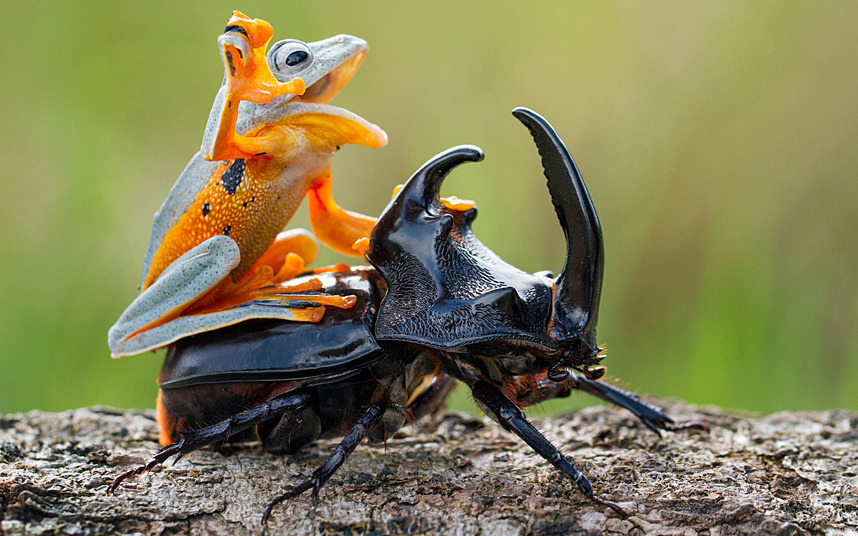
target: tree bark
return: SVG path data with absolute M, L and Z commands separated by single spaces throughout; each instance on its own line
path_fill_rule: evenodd
M 629 515 L 626 519 L 585 499 L 578 489 L 518 440 L 489 421 L 457 412 L 400 433 L 386 445 L 360 445 L 346 464 L 322 490 L 316 507 L 311 506 L 308 495 L 277 507 L 267 527 L 260 524 L 260 514 L 269 500 L 318 467 L 337 442 L 321 440 L 292 458 L 268 455 L 255 445 L 202 450 L 128 482 L 112 497 L 104 491 L 114 476 L 146 460 L 158 449 L 154 413 L 95 407 L 57 413 L 31 412 L 0 417 L 0 534 L 263 534 L 498 534 L 502 535 L 617 534 L 733 535 L 744 534 L 857 534 L 858 522 L 858 413 L 836 410 L 817 413 L 781 413 L 762 417 L 668 402 L 667 409 L 678 421 L 700 419 L 712 425 L 712 433 L 689 432 L 667 433 L 660 439 L 624 411 L 603 407 L 587 408 L 566 417 L 536 419 L 537 426 L 590 478 L 599 497 L 618 502 Z

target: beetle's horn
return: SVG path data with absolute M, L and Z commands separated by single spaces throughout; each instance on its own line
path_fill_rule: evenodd
M 461 145 L 447 150 L 437 155 L 416 172 L 403 189 L 409 192 L 402 192 L 403 197 L 419 197 L 424 207 L 430 206 L 439 195 L 443 181 L 453 168 L 465 162 L 472 162 L 481 161 L 484 157 L 482 150 L 474 145 Z
M 562 272 L 556 280 L 555 317 L 554 335 L 560 340 L 577 339 L 583 344 L 579 351 L 593 355 L 599 351 L 596 345 L 596 327 L 602 280 L 604 257 L 601 228 L 590 196 L 574 161 L 565 145 L 548 122 L 530 109 L 518 107 L 512 112 L 529 130 L 538 148 L 552 201 L 565 235 L 567 244 L 567 258 Z
M 388 255 L 393 255 L 394 244 L 399 240 L 398 233 L 405 223 L 425 223 L 426 217 L 436 217 L 438 208 L 437 197 L 444 179 L 455 166 L 468 161 L 479 161 L 483 159 L 483 152 L 477 147 L 469 145 L 462 145 L 443 152 L 432 158 L 417 171 L 411 177 L 385 208 L 375 226 L 370 238 L 370 248 L 366 256 L 374 265 Z M 431 234 L 436 232 L 433 225 L 418 225 Z M 406 232 L 401 239 L 405 241 L 415 238 Z M 423 210 L 414 210 L 415 205 Z M 447 224 L 453 223 L 449 217 Z M 401 247 L 408 249 L 403 243 Z

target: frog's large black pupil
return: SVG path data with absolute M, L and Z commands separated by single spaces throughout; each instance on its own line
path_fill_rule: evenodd
M 302 63 L 307 59 L 309 55 L 306 51 L 299 50 L 291 53 L 286 57 L 285 63 L 289 66 L 294 66 L 298 65 Z

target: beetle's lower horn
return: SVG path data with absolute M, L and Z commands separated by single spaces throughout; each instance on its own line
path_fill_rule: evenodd
M 598 217 L 586 187 L 574 161 L 565 145 L 548 122 L 538 114 L 526 108 L 519 107 L 512 112 L 529 130 L 538 148 L 552 201 L 565 235 L 567 244 L 566 262 L 562 272 L 556 279 L 557 292 L 555 300 L 555 326 L 553 335 L 559 340 L 578 339 L 583 345 L 580 352 L 594 354 L 598 351 L 595 339 L 604 260 L 602 236 Z

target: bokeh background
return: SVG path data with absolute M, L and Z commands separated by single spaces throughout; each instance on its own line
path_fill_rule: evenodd
M 444 193 L 477 200 L 481 211 L 474 228 L 483 241 L 511 263 L 531 271 L 561 268 L 564 248 L 531 140 L 508 111 L 523 104 L 547 116 L 568 144 L 585 177 L 604 227 L 607 260 L 599 328 L 610 375 L 640 392 L 761 412 L 858 406 L 858 13 L 853 2 L 461 2 L 219 1 L 191 6 L 178 2 L 50 2 L 6 0 L 3 11 L 3 52 L 0 57 L 0 411 L 55 410 L 94 404 L 152 408 L 161 353 L 110 360 L 105 340 L 107 329 L 134 297 L 153 215 L 196 147 L 223 70 L 214 44 L 233 8 L 273 23 L 276 39 L 292 37 L 310 41 L 345 32 L 366 38 L 372 49 L 358 74 L 334 101 L 387 129 L 391 144 L 382 150 L 347 147 L 334 158 L 335 196 L 347 208 L 378 215 L 393 189 L 430 156 L 455 144 L 474 143 L 486 150 L 486 161 L 457 169 Z M 554 411 L 590 401 L 582 395 L 552 407 Z M 307 226 L 305 209 L 290 226 Z M 474 408 L 461 392 L 456 407 Z M 319 262 L 341 260 L 327 252 Z

